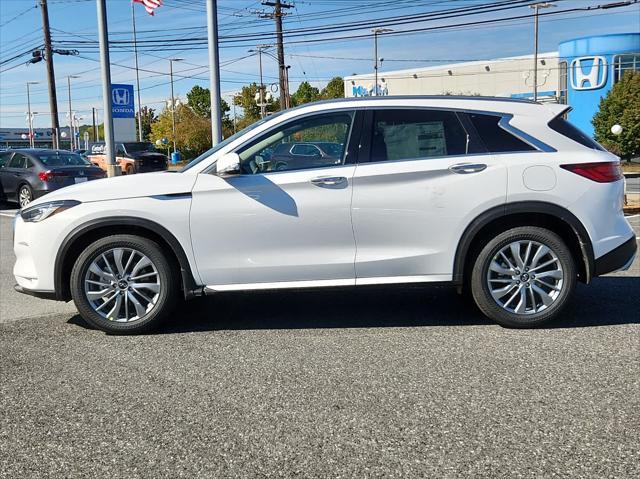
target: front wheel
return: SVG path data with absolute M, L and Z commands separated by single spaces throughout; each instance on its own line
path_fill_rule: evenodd
M 147 238 L 125 234 L 109 236 L 96 241 L 87 247 L 77 260 L 72 270 L 70 284 L 72 297 L 82 317 L 91 325 L 104 331 L 116 334 L 138 333 L 147 331 L 155 327 L 169 315 L 175 304 L 179 287 L 176 272 L 158 244 Z
M 475 303 L 485 315 L 503 326 L 521 328 L 538 326 L 556 318 L 565 307 L 575 288 L 576 278 L 576 270 L 574 260 L 568 247 L 558 235 L 547 229 L 536 227 L 518 227 L 503 232 L 486 243 L 477 256 L 471 278 L 471 290 Z

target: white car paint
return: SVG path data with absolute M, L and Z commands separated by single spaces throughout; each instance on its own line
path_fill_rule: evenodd
M 79 226 L 105 218 L 125 216 L 150 220 L 170 231 L 182 246 L 197 284 L 205 288 L 205 292 L 289 287 L 443 281 L 451 280 L 456 249 L 466 228 L 474 218 L 492 207 L 522 201 L 544 201 L 569 209 L 587 229 L 597 259 L 634 236 L 621 211 L 623 181 L 599 184 L 557 167 L 562 164 L 616 159 L 607 153 L 593 151 L 548 128 L 546 123 L 564 110 L 564 106 L 481 99 L 387 97 L 312 104 L 282 113 L 236 137 L 183 173 L 152 173 L 96 181 L 65 188 L 34 201 L 32 205 L 67 199 L 78 200 L 81 204 L 37 223 L 28 223 L 18 216 L 15 222 L 16 282 L 27 290 L 54 291 L 54 260 L 65 238 Z M 223 177 L 215 175 L 215 160 L 268 130 L 302 115 L 348 109 L 366 110 L 389 106 L 408 108 L 438 108 L 511 114 L 510 125 L 553 147 L 556 151 L 460 156 L 339 166 L 315 169 Z M 484 171 L 467 175 L 453 173 L 449 168 L 462 163 L 481 163 L 487 166 Z M 552 168 L 555 179 L 531 177 L 531 184 L 543 183 L 544 188 L 531 188 L 526 171 L 541 171 L 539 167 Z M 310 181 L 322 177 L 345 177 L 345 184 L 338 188 L 317 186 Z

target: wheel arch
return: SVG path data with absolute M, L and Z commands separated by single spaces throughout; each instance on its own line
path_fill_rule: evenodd
M 185 298 L 188 298 L 199 295 L 202 288 L 197 285 L 186 254 L 182 246 L 172 233 L 158 223 L 146 219 L 135 217 L 120 216 L 97 219 L 83 224 L 71 231 L 63 241 L 56 256 L 54 266 L 54 283 L 57 300 L 69 301 L 71 297 L 69 281 L 75 258 L 77 258 L 80 252 L 95 240 L 108 235 L 123 233 L 134 234 L 154 240 L 168 253 L 181 273 L 181 282 Z
M 458 244 L 454 261 L 453 280 L 459 284 L 463 284 L 469 276 L 473 255 L 486 239 L 513 227 L 520 226 L 538 226 L 545 227 L 560 235 L 570 249 L 576 261 L 579 280 L 585 283 L 589 283 L 594 275 L 595 263 L 592 244 L 587 231 L 578 218 L 572 213 L 563 207 L 550 203 L 534 201 L 525 201 L 503 205 L 489 209 L 475 218 L 465 230 Z

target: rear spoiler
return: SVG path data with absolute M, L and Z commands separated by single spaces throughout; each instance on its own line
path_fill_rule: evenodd
M 572 110 L 571 106 L 564 104 L 548 103 L 544 103 L 543 106 L 552 113 L 554 118 L 565 114 Z

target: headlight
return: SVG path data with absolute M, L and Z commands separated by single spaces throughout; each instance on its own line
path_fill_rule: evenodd
M 63 200 L 61 201 L 55 201 L 49 202 L 26 208 L 19 213 L 25 222 L 39 222 L 53 215 L 61 212 L 81 203 L 75 200 Z

